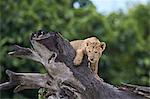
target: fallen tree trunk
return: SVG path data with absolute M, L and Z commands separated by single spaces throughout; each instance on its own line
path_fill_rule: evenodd
M 88 68 L 88 65 L 87 56 L 84 57 L 83 61 L 80 66 L 74 66 L 73 61 L 73 60 L 75 56 L 75 51 L 67 40 L 64 39 L 59 33 L 55 32 L 50 32 L 46 33 L 43 31 L 39 31 L 37 32 L 32 34 L 31 39 L 30 39 L 32 47 L 31 49 L 27 48 L 25 48 L 15 45 L 14 47 L 14 51 L 10 52 L 9 54 L 13 56 L 31 59 L 39 62 L 42 63 L 48 74 L 23 73 L 15 73 L 9 70 L 5 71 L 9 75 L 10 81 L 2 84 L 0 84 L 0 90 L 3 90 L 16 87 L 15 88 L 14 92 L 17 92 L 26 89 L 36 89 L 43 88 L 47 89 L 46 99 L 51 99 L 102 99 L 142 99 L 149 98 L 150 89 L 148 88 L 142 90 L 137 90 L 137 92 L 135 92 L 137 86 L 132 90 L 127 90 L 134 86 L 127 87 L 128 86 L 129 85 L 125 85 L 126 87 L 125 87 L 118 88 L 111 85 L 95 78 L 95 74 Z M 144 94 L 139 94 L 138 92 L 142 93 Z

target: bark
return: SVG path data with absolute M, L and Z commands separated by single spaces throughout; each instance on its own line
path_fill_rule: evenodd
M 133 85 L 124 84 L 124 86 L 118 88 L 105 82 L 101 80 L 97 80 L 95 74 L 88 67 L 88 65 L 87 56 L 84 56 L 83 62 L 79 65 L 81 66 L 76 66 L 73 64 L 73 60 L 75 56 L 75 51 L 68 41 L 62 37 L 59 33 L 55 32 L 49 32 L 47 33 L 43 31 L 39 31 L 37 32 L 32 34 L 30 41 L 31 41 L 32 48 L 25 48 L 15 45 L 13 51 L 8 54 L 10 55 L 25 58 L 31 59 L 38 62 L 42 63 L 47 72 L 47 74 L 25 73 L 15 73 L 9 70 L 6 71 L 7 75 L 9 75 L 10 81 L 2 84 L 0 84 L 0 90 L 10 89 L 15 87 L 14 92 L 17 92 L 26 89 L 36 89 L 43 88 L 47 89 L 46 99 L 50 99 L 141 99 L 150 98 L 149 93 L 150 95 L 150 89 L 149 87 L 145 87 Z

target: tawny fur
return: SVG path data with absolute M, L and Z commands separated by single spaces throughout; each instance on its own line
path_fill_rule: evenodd
M 102 53 L 105 49 L 106 45 L 105 42 L 101 42 L 95 37 L 91 37 L 89 38 L 88 38 L 84 40 L 79 40 L 71 41 L 70 43 L 76 51 L 76 55 L 74 59 L 74 64 L 76 65 L 80 65 L 82 61 L 84 55 L 87 55 L 88 56 L 88 60 L 89 60 L 91 64 L 90 65 L 91 70 L 95 73 L 97 74 L 98 72 L 98 66 L 99 58 L 101 57 Z

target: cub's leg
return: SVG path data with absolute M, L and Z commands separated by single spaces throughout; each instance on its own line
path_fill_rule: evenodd
M 97 61 L 94 65 L 95 70 L 94 71 L 97 75 L 98 73 L 98 62 L 100 61 Z
M 98 74 L 98 60 L 96 63 L 92 63 L 90 66 L 91 70 L 96 74 Z
M 84 49 L 80 49 L 76 50 L 76 55 L 74 61 L 74 65 L 80 65 L 82 61 L 84 55 L 83 50 Z
M 92 63 L 90 66 L 90 67 L 93 73 L 94 72 L 95 74 L 95 63 Z
M 90 65 L 91 67 L 91 69 L 95 74 L 96 79 L 103 81 L 103 79 L 101 79 L 98 75 L 98 60 L 97 62 Z
M 97 74 L 95 76 L 98 80 L 103 81 L 103 79 L 98 76 L 98 62 L 100 61 L 97 61 L 95 65 L 95 69 L 94 73 Z

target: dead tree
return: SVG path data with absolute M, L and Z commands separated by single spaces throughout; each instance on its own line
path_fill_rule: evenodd
M 93 73 L 92 72 L 88 66 L 87 56 L 84 56 L 83 62 L 82 62 L 80 66 L 74 66 L 73 61 L 73 60 L 75 56 L 75 51 L 67 40 L 62 37 L 59 33 L 55 32 L 49 32 L 47 33 L 43 31 L 39 31 L 37 32 L 32 34 L 30 41 L 32 46 L 32 48 L 25 48 L 15 45 L 13 51 L 8 54 L 10 55 L 25 58 L 31 59 L 35 61 L 40 62 L 44 67 L 47 72 L 46 74 L 34 73 L 16 73 L 9 70 L 6 70 L 6 74 L 10 77 L 10 81 L 5 83 L 0 84 L 0 90 L 4 90 L 12 88 L 15 88 L 13 92 L 17 92 L 26 89 L 36 89 L 43 88 L 47 89 L 46 98 L 47 99 L 141 99 L 150 98 L 149 93 L 150 95 L 150 88 L 124 84 L 124 86 L 118 88 L 111 85 L 95 78 L 95 74 Z

